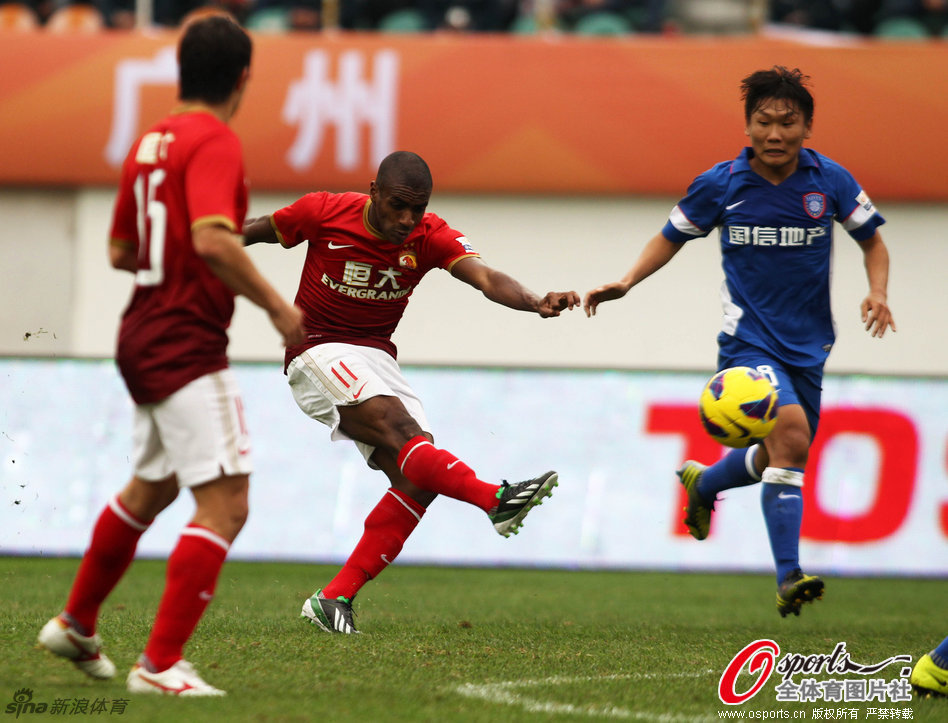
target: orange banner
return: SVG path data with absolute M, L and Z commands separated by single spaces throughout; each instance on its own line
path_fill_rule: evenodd
M 395 148 L 415 150 L 431 163 L 437 192 L 611 193 L 681 194 L 693 177 L 714 163 L 734 157 L 746 141 L 738 84 L 747 73 L 776 64 L 798 67 L 810 76 L 817 106 L 811 146 L 847 166 L 876 199 L 948 201 L 948 92 L 948 43 L 851 42 L 831 47 L 771 38 L 554 38 L 550 37 L 340 34 L 256 35 L 252 82 L 233 126 L 242 137 L 252 189 L 366 189 L 380 158 Z M 136 135 L 175 104 L 175 33 L 50 35 L 41 33 L 3 33 L 0 43 L 0 184 L 110 185 L 116 182 L 121 159 Z

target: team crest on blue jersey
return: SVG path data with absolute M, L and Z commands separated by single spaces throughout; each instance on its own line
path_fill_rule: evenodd
M 822 217 L 826 210 L 826 198 L 823 193 L 815 192 L 804 194 L 803 199 L 804 208 L 807 214 L 814 219 L 818 219 Z

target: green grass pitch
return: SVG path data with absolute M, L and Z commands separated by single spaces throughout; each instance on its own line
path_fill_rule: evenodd
M 774 579 L 761 575 L 453 568 L 394 566 L 365 587 L 354 605 L 361 636 L 326 635 L 298 617 L 302 600 L 327 581 L 336 568 L 309 564 L 227 562 L 214 600 L 185 652 L 208 682 L 229 691 L 225 699 L 179 700 L 126 694 L 123 677 L 143 647 L 163 584 L 164 563 L 138 560 L 103 608 L 99 630 L 120 672 L 114 681 L 96 682 L 35 646 L 37 630 L 62 606 L 77 565 L 76 559 L 3 558 L 0 572 L 0 716 L 5 720 L 35 721 L 53 718 L 142 721 L 521 721 L 631 720 L 663 722 L 721 720 L 729 708 L 717 699 L 717 685 L 724 669 L 738 651 L 756 639 L 771 638 L 784 653 L 827 654 L 842 640 L 854 660 L 868 665 L 902 653 L 916 658 L 936 645 L 948 632 L 942 612 L 948 592 L 945 580 L 828 578 L 824 600 L 804 607 L 801 617 L 781 619 L 774 608 Z M 776 672 L 758 695 L 730 711 L 774 719 L 815 720 L 842 713 L 850 720 L 948 720 L 948 700 L 917 698 L 905 703 L 781 703 L 775 697 Z M 46 712 L 15 706 L 26 699 L 27 689 L 32 704 L 46 703 Z M 898 664 L 873 677 L 898 678 Z

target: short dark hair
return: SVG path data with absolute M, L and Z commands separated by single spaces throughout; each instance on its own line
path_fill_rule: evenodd
M 178 46 L 179 78 L 179 99 L 184 100 L 198 100 L 216 104 L 226 101 L 236 87 L 243 71 L 251 65 L 252 43 L 249 36 L 232 18 L 222 13 L 198 18 L 187 24 Z
M 432 174 L 426 162 L 418 154 L 408 151 L 395 151 L 384 158 L 378 169 L 376 183 L 380 188 L 388 187 L 393 184 L 402 184 L 418 190 L 431 192 L 433 185 Z
M 744 102 L 745 120 L 749 122 L 752 114 L 767 100 L 783 100 L 802 114 L 806 123 L 812 121 L 814 109 L 814 100 L 807 87 L 810 78 L 797 69 L 792 70 L 779 65 L 767 70 L 759 70 L 744 78 L 741 85 L 742 97 Z

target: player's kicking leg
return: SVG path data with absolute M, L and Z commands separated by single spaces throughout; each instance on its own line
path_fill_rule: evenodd
M 529 511 L 542 503 L 543 498 L 550 496 L 554 487 L 558 486 L 558 474 L 552 470 L 536 478 L 512 485 L 504 481 L 496 493 L 497 505 L 488 513 L 495 530 L 504 537 L 518 534 L 520 528 Z

